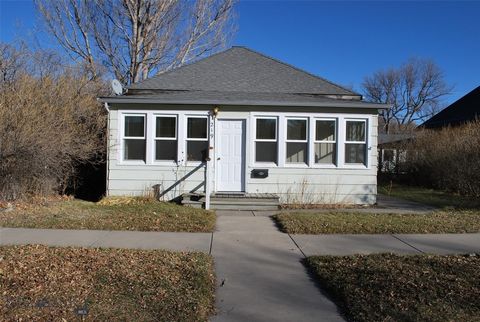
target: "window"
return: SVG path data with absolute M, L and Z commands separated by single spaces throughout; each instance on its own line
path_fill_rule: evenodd
M 277 118 L 257 118 L 256 121 L 255 153 L 255 162 L 266 162 L 277 163 Z
M 314 147 L 315 163 L 320 164 L 329 164 L 336 165 L 336 120 L 315 120 L 315 138 Z
M 208 119 L 205 117 L 187 117 L 187 161 L 205 161 L 208 155 Z
M 386 162 L 393 162 L 394 160 L 394 150 L 392 149 L 387 149 L 383 150 L 383 161 Z
M 145 134 L 145 115 L 125 115 L 124 122 L 124 160 L 138 160 L 145 161 L 145 149 L 146 145 Z
M 155 160 L 166 160 L 177 161 L 177 120 L 176 116 L 156 116 L 155 143 Z
M 362 164 L 366 165 L 366 120 L 347 120 L 346 123 L 345 151 L 345 163 L 350 164 Z
M 307 133 L 307 128 L 308 128 L 306 119 L 287 119 L 287 129 L 286 152 L 286 163 L 308 163 L 307 158 L 307 148 L 308 144 Z

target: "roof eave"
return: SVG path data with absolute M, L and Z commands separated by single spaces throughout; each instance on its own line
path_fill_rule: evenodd
M 351 108 L 383 109 L 391 108 L 388 104 L 383 104 L 364 102 L 359 101 L 355 102 L 313 102 L 283 101 L 245 100 L 230 100 L 226 101 L 222 100 L 198 99 L 194 101 L 188 100 L 169 100 L 154 98 L 145 98 L 127 97 L 124 96 L 120 97 L 99 97 L 98 100 L 103 103 L 120 104 L 159 104 L 182 105 L 213 105 L 236 106 L 272 106 L 285 107 L 289 106 L 312 107 L 328 107 Z

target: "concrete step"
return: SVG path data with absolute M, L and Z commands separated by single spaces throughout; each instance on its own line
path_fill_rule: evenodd
M 232 194 L 227 195 L 212 195 L 210 201 L 210 209 L 227 210 L 278 210 L 280 205 L 278 196 L 271 194 L 251 194 L 248 196 L 239 196 Z M 198 208 L 204 208 L 205 204 L 205 196 L 201 194 L 185 193 L 181 202 L 183 205 Z
M 211 198 L 210 201 L 211 204 L 237 204 L 241 205 L 248 204 L 260 204 L 279 205 L 279 200 L 277 199 L 240 199 L 218 198 Z M 205 198 L 202 198 L 198 201 L 205 202 Z
M 246 205 L 233 204 L 235 205 L 223 204 L 211 204 L 211 209 L 220 210 L 230 210 L 251 211 L 255 211 L 278 210 L 280 206 L 268 205 L 258 205 L 254 204 Z

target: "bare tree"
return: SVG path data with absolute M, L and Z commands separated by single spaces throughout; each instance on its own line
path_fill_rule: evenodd
M 385 132 L 389 133 L 392 128 L 408 128 L 417 122 L 426 120 L 437 112 L 438 112 L 442 97 L 450 93 L 453 88 L 446 84 L 442 71 L 433 61 L 425 59 L 413 59 L 413 58 L 398 68 L 378 71 L 372 75 L 365 78 L 362 85 L 367 99 L 374 102 L 390 104 L 392 108 L 380 111 L 384 127 Z
M 142 80 L 153 74 L 184 64 L 221 49 L 225 46 L 234 29 L 233 10 L 234 0 L 198 0 L 194 2 L 182 0 L 35 0 L 47 28 L 60 45 L 75 59 L 82 59 L 94 78 L 99 76 L 99 66 L 103 66 L 116 77 L 126 84 Z
M 17 77 L 19 73 L 23 71 L 25 66 L 27 63 L 27 53 L 24 47 L 16 48 L 16 47 L 6 43 L 0 43 L 0 84 L 3 85 L 10 83 Z

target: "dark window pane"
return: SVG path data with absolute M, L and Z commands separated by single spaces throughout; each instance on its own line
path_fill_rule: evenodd
M 144 135 L 144 116 L 125 116 L 125 128 L 124 135 L 127 137 L 143 137 Z
M 207 119 L 205 118 L 188 118 L 187 131 L 187 137 L 190 138 L 202 138 L 206 139 L 207 137 Z
M 366 152 L 366 144 L 345 144 L 345 163 L 349 163 L 366 164 L 365 162 Z
M 320 120 L 316 120 L 316 140 L 319 141 L 335 141 L 335 121 Z
M 190 161 L 205 161 L 206 158 L 208 154 L 207 155 L 208 149 L 208 141 L 187 141 L 187 160 Z
M 265 140 L 270 139 L 272 140 L 276 139 L 276 119 L 257 119 L 256 122 L 256 139 L 261 139 Z
M 125 139 L 124 150 L 124 159 L 127 160 L 140 160 L 145 161 L 145 140 L 133 139 Z
M 365 126 L 366 123 L 361 121 L 347 121 L 346 124 L 346 140 L 349 141 L 365 141 L 365 133 L 366 129 Z
M 287 153 L 286 162 L 289 163 L 307 163 L 307 143 L 287 143 Z
M 336 144 L 332 143 L 316 143 L 315 146 L 315 163 L 324 164 L 335 164 L 336 160 Z
M 306 140 L 306 132 L 307 124 L 306 120 L 288 120 L 287 123 L 287 140 Z
M 394 161 L 394 150 L 393 150 L 388 149 L 383 151 L 384 155 L 383 153 L 383 161 Z
M 277 142 L 256 142 L 256 147 L 255 158 L 256 162 L 272 162 L 277 163 Z
M 175 138 L 176 136 L 176 118 L 172 117 L 157 117 L 156 122 L 156 137 L 171 138 Z
M 155 151 L 156 160 L 171 160 L 176 161 L 177 159 L 177 141 L 175 140 L 156 140 L 156 153 Z

